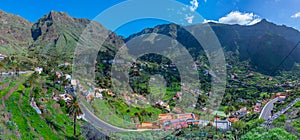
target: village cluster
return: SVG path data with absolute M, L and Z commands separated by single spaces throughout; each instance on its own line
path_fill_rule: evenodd
M 214 121 L 199 119 L 201 117 L 192 113 L 187 113 L 181 114 L 181 109 L 176 107 L 171 111 L 178 114 L 159 114 L 157 121 L 153 122 L 143 122 L 135 126 L 139 129 L 161 129 L 165 130 L 186 128 L 192 125 L 203 126 L 210 125 L 222 130 L 227 130 L 231 129 L 231 123 L 239 121 L 239 119 L 245 116 L 253 111 L 255 113 L 260 113 L 262 108 L 262 104 L 265 104 L 265 101 L 258 100 L 253 109 L 247 109 L 245 106 L 237 111 L 231 112 L 229 116 L 222 116 L 223 120 L 216 114 Z M 67 103 L 72 100 L 75 95 L 76 87 L 85 100 L 89 103 L 96 99 L 103 99 L 103 94 L 113 97 L 117 96 L 110 90 L 102 88 L 95 88 L 92 90 L 87 90 L 77 79 L 72 79 L 71 75 L 56 71 L 55 74 L 59 80 L 60 79 L 65 78 L 68 82 L 68 84 L 64 86 L 64 94 L 52 94 L 52 99 L 58 102 L 61 99 Z M 139 101 L 142 101 L 144 103 L 149 104 L 147 98 L 142 95 L 136 94 L 129 94 L 124 91 L 123 96 L 126 104 L 135 104 Z M 170 112 L 170 107 L 167 102 L 161 100 L 155 101 L 155 105 L 164 108 Z M 192 90 L 185 86 L 185 84 L 181 84 L 183 91 L 194 94 L 202 94 L 202 90 Z M 286 99 L 286 95 L 280 93 L 276 93 L 271 99 L 278 98 L 278 102 L 282 102 Z M 41 110 L 37 106 L 34 100 L 32 100 L 30 105 L 37 111 L 37 113 L 41 114 Z M 182 92 L 177 92 L 172 99 L 177 100 L 175 99 L 182 100 Z M 279 86 L 294 86 L 294 83 L 284 83 Z M 39 74 L 44 70 L 38 67 L 34 69 Z M 246 74 L 246 78 L 252 77 L 254 75 L 251 73 L 247 75 Z M 237 78 L 237 74 L 232 74 L 231 77 L 233 79 Z M 247 100 L 239 98 L 239 102 L 247 102 Z M 78 119 L 84 118 L 84 114 L 80 115 L 82 116 L 77 116 Z M 207 111 L 207 108 L 203 107 L 200 111 Z M 213 92 L 208 92 L 204 95 L 209 96 Z M 284 93 L 289 93 L 291 90 L 285 90 Z M 209 71 L 205 71 L 207 75 L 210 74 Z M 70 65 L 68 62 L 62 65 Z M 57 83 L 58 84 L 63 81 L 58 80 Z M 91 83 L 87 83 L 87 85 L 91 85 Z

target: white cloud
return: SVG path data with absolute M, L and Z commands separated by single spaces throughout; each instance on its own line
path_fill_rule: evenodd
M 295 14 L 290 17 L 292 18 L 300 18 L 300 12 L 296 13 Z
M 191 0 L 190 2 L 191 6 L 189 7 L 191 12 L 192 12 L 196 11 L 199 5 L 199 2 L 196 0 Z
M 209 22 L 214 22 L 227 24 L 231 24 L 248 25 L 252 25 L 257 23 L 261 21 L 261 18 L 259 16 L 252 13 L 242 13 L 238 11 L 234 11 L 230 13 L 223 17 L 221 17 L 218 21 L 208 20 L 204 20 L 204 23 Z
M 193 22 L 194 16 L 190 16 L 186 15 L 185 19 L 188 23 L 192 24 Z
M 260 21 L 261 20 L 258 16 L 253 14 L 254 13 L 242 13 L 238 11 L 234 11 L 230 13 L 224 17 L 220 18 L 219 21 L 220 23 L 231 24 L 250 25 L 252 25 Z
M 218 21 L 212 20 L 208 20 L 204 19 L 203 23 L 213 22 L 216 23 L 220 23 Z

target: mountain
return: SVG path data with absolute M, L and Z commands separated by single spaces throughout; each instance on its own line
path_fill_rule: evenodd
M 89 34 L 87 35 L 93 36 L 88 40 L 96 42 L 100 40 L 106 40 L 112 43 L 110 40 L 119 40 L 116 34 L 108 30 L 103 26 L 99 23 L 87 19 L 81 18 L 71 18 L 67 13 L 51 11 L 49 14 L 45 15 L 32 25 L 31 32 L 32 38 L 35 42 L 30 47 L 36 48 L 40 48 L 40 53 L 48 54 L 54 50 L 54 52 L 59 52 L 62 54 L 69 56 L 73 54 L 75 49 L 77 47 L 80 37 L 85 29 L 84 34 Z M 88 26 L 93 28 L 90 30 L 85 30 L 87 27 Z M 107 37 L 105 35 L 107 34 L 111 34 Z M 118 42 L 120 41 L 115 41 Z
M 123 39 L 115 34 L 115 33 L 108 30 L 102 25 L 100 23 L 83 18 L 74 18 L 63 12 L 59 12 L 51 11 L 47 14 L 42 17 L 35 23 L 31 23 L 25 19 L 17 15 L 7 13 L 0 10 L 0 52 L 7 54 L 12 54 L 33 50 L 42 54 L 51 55 L 55 53 L 60 55 L 64 55 L 68 57 L 73 54 L 79 40 L 84 29 L 86 34 L 93 36 L 88 41 L 95 42 L 100 42 L 100 40 L 106 40 L 105 43 L 114 46 L 117 46 L 113 44 L 121 44 Z M 89 25 L 90 30 L 85 30 Z M 97 44 L 100 46 L 103 44 Z
M 103 47 L 99 53 L 100 59 L 112 59 L 123 42 L 127 42 L 138 36 L 149 33 L 156 33 L 166 35 L 175 39 L 183 45 L 187 47 L 191 55 L 195 58 L 202 55 L 205 55 L 205 51 L 201 47 L 201 45 L 186 29 L 193 31 L 205 31 L 209 25 L 217 36 L 226 55 L 226 59 L 230 60 L 235 57 L 242 61 L 249 61 L 252 67 L 259 72 L 266 74 L 270 74 L 276 70 L 289 70 L 293 68 L 295 63 L 300 63 L 300 51 L 299 47 L 294 50 L 295 46 L 300 40 L 300 32 L 292 28 L 281 25 L 277 25 L 266 20 L 265 19 L 258 23 L 250 26 L 230 25 L 215 23 L 197 24 L 185 27 L 174 24 L 159 25 L 153 28 L 147 28 L 138 33 L 132 35 L 125 39 L 111 31 L 107 30 L 104 26 L 97 22 L 82 18 L 74 18 L 63 12 L 58 12 L 52 11 L 42 17 L 35 23 L 31 23 L 19 16 L 10 14 L 0 11 L 0 52 L 7 54 L 22 52 L 29 50 L 50 56 L 55 55 L 65 56 L 66 59 L 71 59 L 75 49 L 80 41 L 80 37 L 83 36 L 89 37 L 82 39 L 86 42 L 93 43 L 97 48 Z M 104 39 L 105 43 L 100 44 Z
M 299 46 L 295 49 L 296 44 L 300 41 L 300 32 L 294 29 L 289 27 L 276 25 L 264 19 L 262 21 L 252 26 L 230 25 L 215 23 L 198 24 L 185 27 L 173 24 L 160 25 L 153 28 L 149 28 L 145 29 L 138 33 L 130 36 L 125 40 L 128 42 L 133 38 L 145 34 L 152 33 L 163 34 L 175 39 L 187 48 L 192 55 L 195 53 L 195 48 L 203 48 L 201 46 L 190 33 L 186 31 L 186 29 L 197 34 L 197 32 L 207 30 L 207 26 L 209 25 L 213 31 L 214 31 L 220 42 L 226 55 L 226 59 L 230 60 L 232 56 L 236 56 L 240 61 L 249 61 L 252 67 L 258 71 L 265 74 L 271 74 L 275 71 L 282 70 L 291 70 L 294 66 L 295 63 L 300 63 L 300 51 Z M 203 55 L 203 50 L 197 49 L 198 53 Z
M 6 53 L 7 54 L 24 52 L 26 47 L 32 42 L 31 34 L 30 31 L 32 23 L 31 23 L 25 19 L 19 16 L 11 14 L 9 14 L 0 10 L 0 52 Z

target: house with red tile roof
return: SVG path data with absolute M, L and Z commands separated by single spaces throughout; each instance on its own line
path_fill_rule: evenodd
M 260 113 L 261 111 L 261 104 L 259 104 L 257 103 L 254 108 L 254 112 L 256 113 Z

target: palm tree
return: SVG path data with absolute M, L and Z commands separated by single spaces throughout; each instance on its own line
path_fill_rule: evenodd
M 73 100 L 69 103 L 67 107 L 68 109 L 68 113 L 71 115 L 73 115 L 74 123 L 73 125 L 74 129 L 74 138 L 76 135 L 76 124 L 77 116 L 83 115 L 82 114 L 82 112 L 80 107 L 79 102 L 77 98 L 78 97 L 73 97 Z
M 2 62 L 0 62 L 0 64 L 1 76 L 2 76 L 3 71 L 1 70 L 6 69 L 6 65 Z
M 12 62 L 11 66 L 13 74 L 14 75 L 17 67 L 17 63 L 16 62 Z
M 63 81 L 62 82 L 63 86 L 66 87 L 64 86 L 69 86 L 69 80 L 64 77 Z
M 229 115 L 231 111 L 230 112 L 230 107 L 228 107 L 230 106 L 226 107 L 225 112 L 226 115 Z
M 63 76 L 61 76 L 58 78 L 59 82 L 60 89 L 58 90 L 62 90 L 62 85 L 63 81 L 61 80 L 63 80 Z
M 28 97 L 31 97 L 32 91 L 34 89 L 35 89 L 37 84 L 39 84 L 39 76 L 35 71 L 28 79 L 28 80 L 30 87 L 30 96 Z
M 53 87 L 55 87 L 55 83 L 57 80 L 58 79 L 56 75 L 55 70 L 54 72 L 50 72 L 49 76 L 52 80 L 53 84 Z
M 16 63 L 16 71 L 18 78 L 20 75 L 20 63 Z

